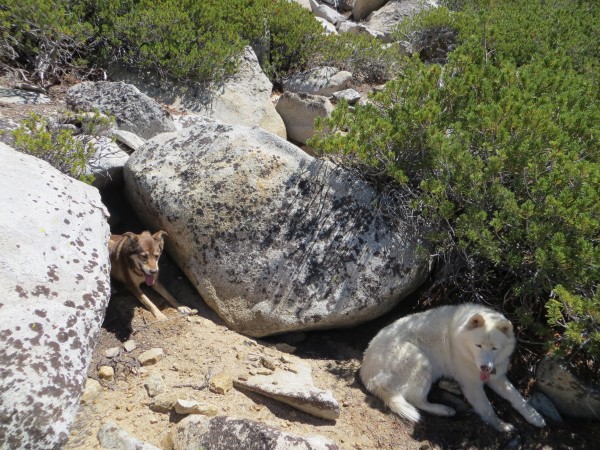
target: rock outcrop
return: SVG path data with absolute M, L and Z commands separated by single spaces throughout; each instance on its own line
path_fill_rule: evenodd
M 177 130 L 175 124 L 166 111 L 162 109 L 158 102 L 139 91 L 135 86 L 122 82 L 83 82 L 72 87 L 67 91 L 66 100 L 68 106 L 73 110 L 79 112 L 88 112 L 96 110 L 102 113 L 114 116 L 118 128 L 134 133 L 144 139 L 148 139 L 160 133 Z
M 418 233 L 391 225 L 371 206 L 377 197 L 370 187 L 329 163 L 314 159 L 286 141 L 257 128 L 237 127 L 214 122 L 208 122 L 176 133 L 165 133 L 151 140 L 131 156 L 125 168 L 126 190 L 134 209 L 149 228 L 166 230 L 169 251 L 208 305 L 222 317 L 230 328 L 250 336 L 262 336 L 296 330 L 329 328 L 354 325 L 376 317 L 388 311 L 423 282 L 428 272 L 428 263 L 420 255 Z
M 67 440 L 71 423 L 76 413 L 84 387 L 87 369 L 110 294 L 107 241 L 109 236 L 106 210 L 102 204 L 97 190 L 62 174 L 45 162 L 0 144 L 0 202 L 2 206 L 0 217 L 0 289 L 3 294 L 0 302 L 0 448 L 5 449 L 39 449 L 62 448 Z

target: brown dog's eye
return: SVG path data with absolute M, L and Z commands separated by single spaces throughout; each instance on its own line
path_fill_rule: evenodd
M 149 253 L 144 253 L 140 254 L 140 256 L 142 259 L 147 260 L 149 255 L 147 254 Z

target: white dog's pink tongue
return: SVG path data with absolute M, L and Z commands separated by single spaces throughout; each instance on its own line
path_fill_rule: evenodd
M 480 380 L 484 382 L 486 382 L 490 380 L 490 372 L 482 371 L 480 373 Z
M 155 282 L 155 276 L 153 275 L 144 273 L 145 281 L 145 282 L 148 286 L 152 286 Z

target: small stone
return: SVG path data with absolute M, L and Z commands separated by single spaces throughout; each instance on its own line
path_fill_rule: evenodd
M 256 371 L 257 376 L 258 375 L 267 375 L 265 376 L 272 375 L 274 372 L 272 370 L 266 369 L 260 369 Z
M 110 366 L 101 366 L 98 371 L 98 377 L 101 379 L 108 381 L 113 381 L 114 379 L 114 369 Z
M 163 380 L 159 373 L 151 373 L 148 377 L 144 384 L 145 389 L 146 388 L 147 392 L 150 397 L 155 397 L 161 394 L 165 391 L 165 385 Z
M 238 379 L 243 381 L 247 381 L 248 380 L 248 376 L 246 375 L 241 375 L 237 377 L 239 378 Z
M 152 411 L 163 413 L 168 413 L 172 411 L 178 399 L 176 394 L 172 393 L 164 393 L 159 395 L 154 398 L 154 402 L 149 406 Z
M 218 412 L 217 407 L 211 404 L 205 403 L 200 403 L 194 400 L 188 400 L 178 399 L 174 407 L 176 413 L 181 414 L 200 414 L 210 416 L 215 416 Z
M 161 360 L 163 356 L 164 352 L 162 348 L 153 348 L 145 352 L 144 352 L 138 356 L 138 360 L 142 366 L 154 364 Z
M 263 366 L 264 367 L 273 371 L 276 369 L 276 365 L 275 365 L 274 361 L 269 358 L 263 357 L 261 357 L 261 363 Z
M 209 386 L 209 390 L 212 392 L 223 395 L 227 393 L 232 389 L 233 385 L 233 381 L 232 377 L 229 373 L 225 372 L 220 372 L 213 376 L 210 381 Z
M 153 424 L 154 424 L 158 423 L 158 419 L 154 417 L 150 419 L 150 423 Z
M 127 340 L 123 345 L 124 350 L 127 352 L 131 352 L 137 348 L 137 346 L 136 342 L 132 340 Z
M 274 347 L 281 352 L 286 353 L 293 353 L 296 351 L 296 347 L 292 346 L 294 345 L 287 344 L 284 342 L 280 343 L 282 344 L 278 344 Z
M 81 404 L 90 404 L 100 395 L 102 391 L 102 387 L 100 383 L 96 380 L 91 378 L 87 378 L 85 386 L 84 391 L 81 398 Z
M 112 358 L 110 359 L 117 357 L 120 353 L 120 348 L 118 347 L 113 347 L 108 349 L 104 352 L 104 356 L 107 358 Z

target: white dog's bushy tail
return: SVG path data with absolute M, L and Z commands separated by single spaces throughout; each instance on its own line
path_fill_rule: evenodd
M 400 394 L 397 394 L 390 397 L 386 402 L 391 409 L 400 416 L 404 418 L 413 422 L 418 422 L 420 419 L 420 414 L 416 408 L 411 404 Z

